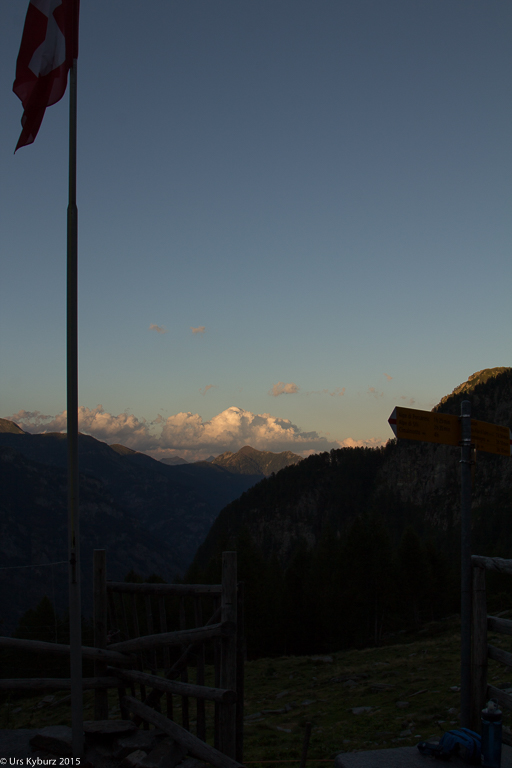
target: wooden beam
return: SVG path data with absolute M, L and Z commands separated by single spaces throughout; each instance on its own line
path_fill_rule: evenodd
M 134 593 L 164 595 L 176 595 L 180 596 L 187 595 L 205 595 L 220 594 L 222 590 L 221 585 L 174 584 L 131 583 L 126 582 L 107 582 L 107 591 L 114 592 Z
M 206 742 L 206 719 L 204 699 L 196 698 L 196 734 L 201 740 Z M 205 682 L 205 653 L 204 644 L 202 644 L 197 651 L 196 664 L 196 682 L 198 686 L 204 686 Z M 203 626 L 201 597 L 194 596 L 194 621 L 196 627 Z
M 487 698 L 497 700 L 500 705 L 510 710 L 512 709 L 512 696 L 506 693 L 502 690 L 491 685 L 487 685 Z
M 158 727 L 173 739 L 185 747 L 192 756 L 204 761 L 217 768 L 244 768 L 241 764 L 207 744 L 182 727 L 151 708 L 143 704 L 133 697 L 127 696 L 124 701 L 128 709 L 142 718 Z
M 237 696 L 235 690 L 227 690 L 170 680 L 151 674 L 136 671 L 120 670 L 113 668 L 109 668 L 108 671 L 121 679 L 134 682 L 146 684 L 163 692 L 167 692 L 182 696 L 191 696 L 199 699 L 206 700 L 217 701 L 223 703 L 232 703 L 236 702 Z
M 245 654 L 244 610 L 244 595 L 245 587 L 244 582 L 238 582 L 237 589 L 237 625 L 236 648 L 237 659 L 236 660 L 236 692 L 237 696 L 236 711 L 236 759 L 243 764 L 244 719 L 244 676 Z
M 106 582 L 106 550 L 97 548 L 93 553 L 93 617 L 94 647 L 106 650 L 107 640 L 107 605 Z M 107 689 L 98 688 L 95 693 L 94 716 L 96 720 L 103 720 L 108 719 L 108 694 Z M 95 660 L 94 665 L 94 673 L 97 678 L 107 675 L 107 664 L 103 661 Z
M 512 635 L 512 620 L 503 619 L 498 617 L 488 616 L 487 619 L 487 628 L 491 631 L 498 632 L 503 634 Z
M 237 551 L 227 551 L 222 553 L 222 588 L 221 605 L 222 613 L 220 621 L 236 625 L 237 619 Z M 235 690 L 237 685 L 237 645 L 236 633 L 221 639 L 220 688 Z M 224 704 L 220 706 L 219 721 L 219 749 L 224 753 L 232 758 L 236 758 L 236 704 Z
M 472 565 L 490 570 L 512 575 L 512 559 L 505 559 L 497 557 L 488 557 L 473 555 L 472 558 Z
M 72 682 L 70 678 L 21 678 L 19 679 L 0 679 L 0 690 L 58 690 L 71 689 Z M 117 688 L 120 680 L 116 677 L 95 677 L 93 678 L 82 678 L 82 685 L 83 689 Z
M 144 636 L 113 644 L 109 646 L 110 650 L 122 651 L 127 652 L 138 651 L 165 645 L 172 645 L 177 646 L 188 643 L 193 643 L 215 637 L 233 637 L 236 632 L 236 625 L 231 622 L 222 622 L 211 626 L 194 629 L 190 629 Z
M 512 653 L 502 650 L 492 645 L 488 645 L 488 657 L 501 663 L 508 666 L 512 666 Z
M 24 650 L 40 653 L 50 653 L 60 655 L 65 655 L 70 653 L 70 645 L 52 643 L 43 641 L 31 640 L 7 637 L 0 637 L 0 647 L 13 647 Z M 136 657 L 110 650 L 105 650 L 97 648 L 82 646 L 82 654 L 83 658 L 108 662 L 112 665 L 132 666 L 136 661 Z

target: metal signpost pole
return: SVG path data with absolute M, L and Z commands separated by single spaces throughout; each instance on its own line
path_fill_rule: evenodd
M 471 656 L 471 504 L 472 488 L 471 465 L 471 402 L 465 399 L 461 404 L 461 549 L 461 691 L 461 727 L 470 728 Z

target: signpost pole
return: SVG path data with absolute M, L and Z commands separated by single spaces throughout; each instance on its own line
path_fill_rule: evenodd
M 471 658 L 471 503 L 472 489 L 471 466 L 471 402 L 465 399 L 461 404 L 461 549 L 461 684 L 460 688 L 461 696 L 461 727 L 470 728 Z

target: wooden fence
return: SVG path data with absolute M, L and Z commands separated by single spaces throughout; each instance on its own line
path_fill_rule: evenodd
M 94 647 L 82 647 L 83 658 L 94 660 L 94 678 L 83 678 L 83 689 L 95 689 L 95 720 L 108 719 L 108 689 L 117 687 L 122 717 L 128 719 L 130 714 L 137 725 L 158 727 L 184 746 L 195 757 L 219 768 L 237 768 L 243 761 L 243 682 L 244 648 L 243 625 L 243 584 L 237 584 L 236 552 L 224 552 L 222 556 L 222 584 L 212 585 L 107 582 L 106 577 L 106 550 L 95 550 L 93 564 L 94 622 Z M 60 678 L 0 679 L 0 689 L 37 690 L 70 689 L 72 680 Z M 69 654 L 69 645 L 0 637 L 0 647 L 13 647 L 40 653 Z M 208 700 L 214 703 L 214 745 L 206 743 L 206 717 L 205 704 Z M 205 686 L 205 664 L 207 660 L 214 664 L 214 685 Z M 196 734 L 190 731 L 190 698 L 196 698 Z M 194 665 L 196 669 L 195 682 L 189 682 L 188 671 Z M 181 726 L 175 722 L 175 710 L 181 708 Z M 162 699 L 165 694 L 165 716 L 162 711 Z M 182 699 L 180 705 L 175 706 L 174 697 Z M 168 625 L 171 621 L 177 628 L 170 630 Z M 210 616 L 204 620 L 207 608 Z
M 480 732 L 480 712 L 490 698 L 494 699 L 503 707 L 512 711 L 512 697 L 500 689 L 488 683 L 487 676 L 488 658 L 492 659 L 512 668 L 512 653 L 506 651 L 489 644 L 487 634 L 489 630 L 495 632 L 512 635 L 512 621 L 498 617 L 488 616 L 486 594 L 485 571 L 489 570 L 512 575 L 512 560 L 508 559 L 486 557 L 473 555 L 472 560 L 473 601 L 472 612 L 473 617 L 472 638 L 472 681 L 471 704 L 471 728 Z M 504 730 L 504 743 L 512 743 L 512 735 Z

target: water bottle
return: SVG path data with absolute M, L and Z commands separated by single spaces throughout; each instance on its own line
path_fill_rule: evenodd
M 481 712 L 481 725 L 482 731 L 481 754 L 481 765 L 487 768 L 501 768 L 502 723 L 502 713 L 498 708 L 495 702 L 491 700 Z

